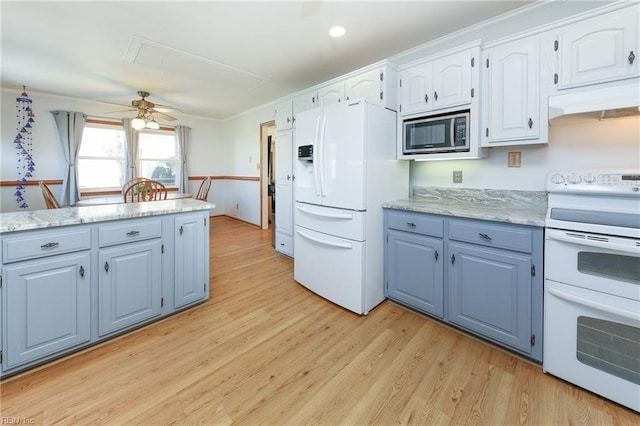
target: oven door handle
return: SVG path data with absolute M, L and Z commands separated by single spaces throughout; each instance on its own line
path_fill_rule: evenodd
M 640 314 L 617 308 L 607 305 L 573 295 L 553 288 L 548 288 L 546 291 L 552 295 L 564 300 L 585 306 L 587 306 L 600 311 L 624 317 L 636 322 L 640 322 Z
M 612 242 L 601 241 L 575 237 L 570 235 L 562 231 L 547 229 L 547 237 L 554 240 L 566 242 L 573 244 L 587 246 L 612 250 L 632 254 L 640 257 L 640 248 L 632 245 L 625 245 Z

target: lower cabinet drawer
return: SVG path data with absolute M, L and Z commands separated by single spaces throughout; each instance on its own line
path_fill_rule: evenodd
M 130 221 L 122 222 L 112 225 L 108 225 L 100 226 L 98 233 L 99 247 L 103 247 L 147 239 L 161 237 L 161 220 L 132 220 Z
M 438 237 L 443 237 L 444 233 L 444 221 L 440 218 L 412 212 L 397 211 L 387 210 L 387 227 L 394 229 Z
M 461 220 L 449 220 L 449 239 L 505 249 L 518 251 L 526 253 L 532 253 L 533 247 L 533 235 L 532 230 L 518 225 L 492 223 L 488 221 L 481 222 Z
M 75 228 L 64 231 L 45 231 L 22 232 L 14 236 L 7 236 L 2 238 L 3 250 L 3 263 L 7 263 L 61 254 L 90 249 L 91 245 L 90 229 Z

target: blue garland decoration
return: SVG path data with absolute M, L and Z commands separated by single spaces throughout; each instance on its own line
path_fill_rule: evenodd
M 16 112 L 17 125 L 16 129 L 17 133 L 14 141 L 17 151 L 17 179 L 18 183 L 14 195 L 19 208 L 24 209 L 29 208 L 25 200 L 26 189 L 25 185 L 33 175 L 35 168 L 35 164 L 33 160 L 33 145 L 32 126 L 35 121 L 31 105 L 32 101 L 26 92 L 26 87 L 23 85 L 23 91 L 20 96 L 16 98 L 17 104 L 16 103 L 17 114 Z

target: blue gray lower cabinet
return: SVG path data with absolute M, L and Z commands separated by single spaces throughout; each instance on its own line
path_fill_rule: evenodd
M 205 301 L 209 294 L 209 210 L 181 213 L 9 233 L 1 234 L 2 278 L 0 289 L 0 377 L 6 377 L 129 331 Z
M 542 275 L 543 229 L 538 227 L 435 215 L 408 211 L 385 209 L 385 277 L 387 298 L 491 341 L 539 362 L 542 358 L 542 310 L 543 282 Z

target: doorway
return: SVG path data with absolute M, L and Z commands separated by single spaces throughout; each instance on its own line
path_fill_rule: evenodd
M 261 154 L 260 167 L 260 176 L 261 208 L 260 206 L 261 228 L 264 230 L 272 230 L 272 245 L 275 244 L 275 237 L 274 233 L 275 229 L 275 168 L 276 131 L 275 120 L 260 124 L 260 150 Z

